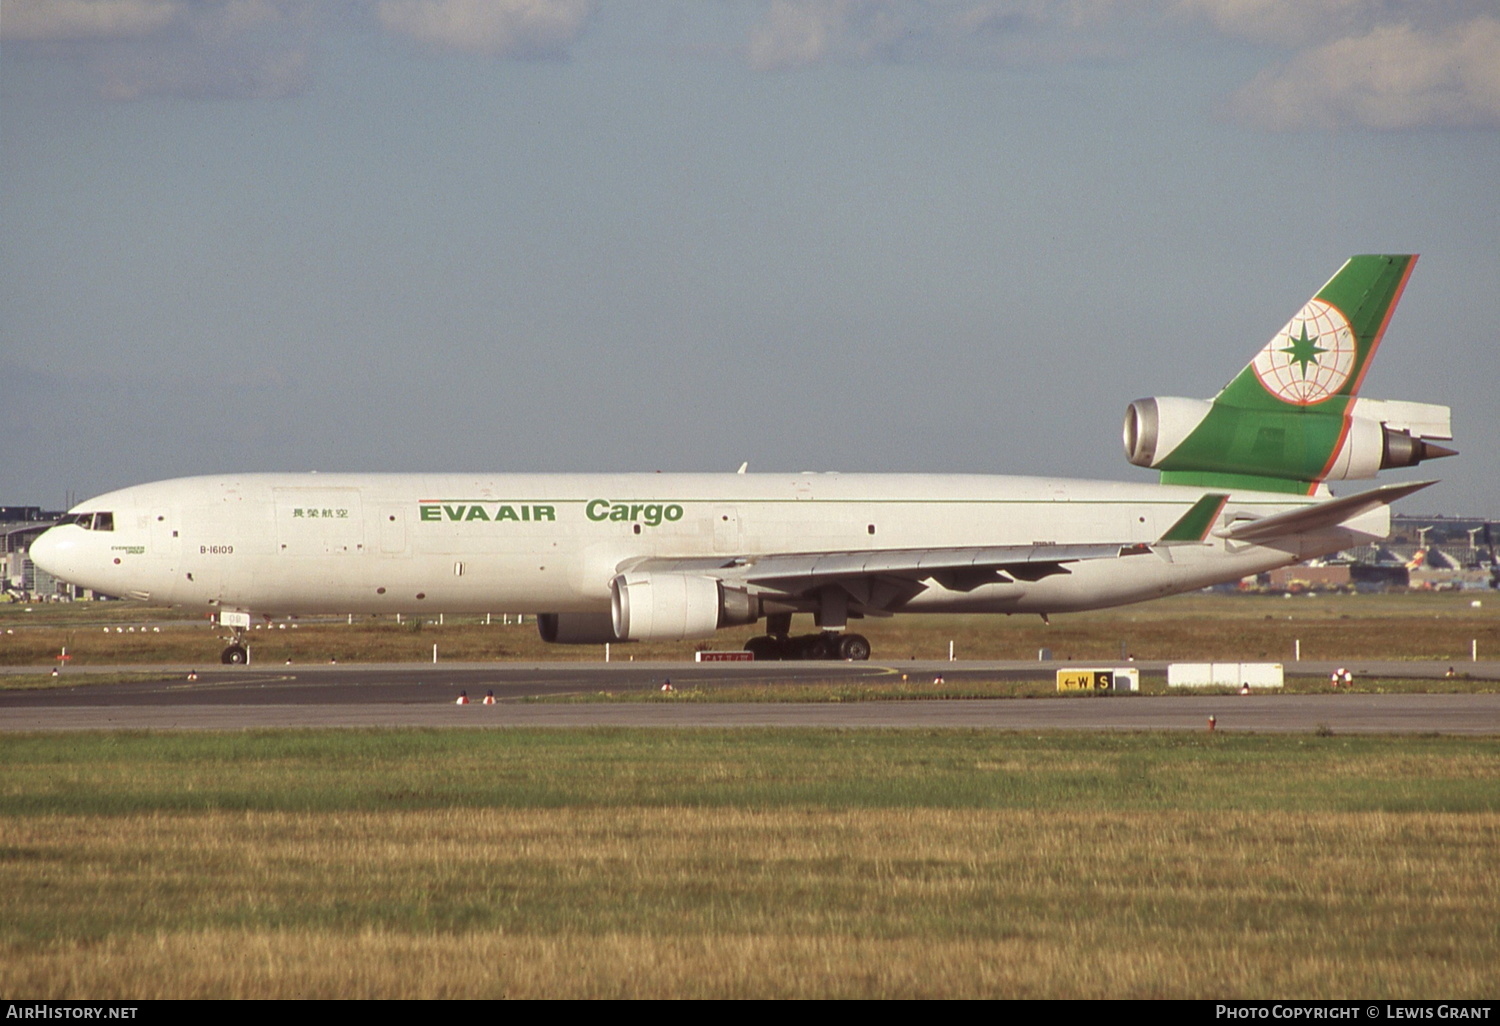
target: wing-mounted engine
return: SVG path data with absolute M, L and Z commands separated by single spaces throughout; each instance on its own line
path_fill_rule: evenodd
M 610 613 L 606 612 L 585 612 L 581 613 L 545 613 L 537 615 L 538 632 L 543 641 L 552 644 L 602 644 L 615 643 L 623 640 L 615 634 Z
M 689 574 L 632 571 L 616 576 L 611 583 L 611 610 L 613 629 L 618 637 L 630 641 L 695 639 L 711 637 L 720 627 L 754 623 L 759 617 L 759 601 L 747 592 L 727 586 L 718 578 Z

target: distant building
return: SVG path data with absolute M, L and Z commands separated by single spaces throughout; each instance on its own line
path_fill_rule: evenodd
M 1445 563 L 1451 569 L 1493 566 L 1497 564 L 1497 547 L 1500 543 L 1500 522 L 1488 518 L 1447 516 L 1442 514 L 1424 515 L 1394 514 L 1392 518 L 1392 535 L 1386 544 L 1391 551 L 1405 561 L 1411 562 L 1420 551 L 1426 553 L 1419 565 L 1434 566 Z M 1431 549 L 1441 553 L 1441 558 L 1434 557 Z
M 1298 564 L 1292 566 L 1279 568 L 1270 572 L 1268 578 L 1268 586 L 1271 590 L 1292 592 L 1315 590 L 1321 591 L 1346 589 L 1352 585 L 1352 566 L 1348 564 L 1313 566 Z
M 0 537 L 3 541 L 3 548 L 0 552 L 0 591 L 20 599 L 47 598 L 58 594 L 60 581 L 35 566 L 29 558 L 29 547 L 33 539 L 54 524 L 63 515 L 63 511 L 48 511 L 36 506 L 0 506 Z
M 1350 550 L 1311 566 L 1299 564 L 1260 575 L 1255 588 L 1281 592 L 1354 589 L 1362 591 L 1395 589 L 1448 590 L 1500 588 L 1500 564 L 1496 558 L 1496 543 L 1500 541 L 1500 524 L 1489 519 L 1432 515 L 1393 515 L 1391 539 L 1354 550 Z

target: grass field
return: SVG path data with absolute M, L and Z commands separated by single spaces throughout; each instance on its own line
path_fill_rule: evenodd
M 1192 594 L 1116 609 L 1056 616 L 1049 627 L 1034 616 L 954 616 L 912 615 L 856 622 L 853 627 L 870 638 L 877 659 L 946 659 L 950 640 L 959 659 L 1034 659 L 1043 647 L 1060 660 L 1117 660 L 1124 651 L 1139 659 L 1292 661 L 1298 640 L 1304 660 L 1365 658 L 1467 661 L 1476 642 L 1481 660 L 1500 658 L 1500 595 L 1469 592 L 1295 597 Z M 250 633 L 255 659 L 264 663 L 391 662 L 431 661 L 434 644 L 442 661 L 526 661 L 603 659 L 603 646 L 558 646 L 541 643 L 533 623 L 505 626 L 498 616 L 487 626 L 482 617 L 406 620 L 356 618 L 352 626 L 343 622 L 305 621 Z M 182 619 L 183 613 L 124 603 L 76 603 L 31 607 L 0 605 L 0 666 L 51 665 L 65 646 L 74 665 L 215 662 L 223 645 L 203 619 Z M 696 647 L 740 649 L 754 628 L 725 629 L 714 641 L 620 645 L 613 648 L 613 659 L 691 660 Z M 793 630 L 812 631 L 804 616 Z
M 32 997 L 832 997 L 1492 997 L 1500 974 L 1500 739 L 1022 734 L 984 732 L 507 730 L 15 735 L 0 738 L 0 991 Z

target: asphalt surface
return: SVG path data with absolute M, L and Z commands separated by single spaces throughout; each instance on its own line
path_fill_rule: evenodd
M 584 726 L 743 727 L 761 726 L 1131 730 L 1206 730 L 1211 716 L 1218 731 L 1365 732 L 1500 734 L 1500 694 L 1369 695 L 1351 693 L 1147 696 L 1120 694 L 1033 699 L 875 701 L 843 703 L 535 703 L 530 698 L 599 692 L 658 691 L 668 679 L 676 689 L 762 682 L 891 682 L 905 674 L 911 681 L 1024 680 L 1049 677 L 1063 663 L 915 663 L 780 663 L 703 665 L 676 663 L 412 664 L 369 666 L 214 667 L 190 682 L 187 667 L 70 668 L 64 672 L 79 684 L 38 690 L 0 690 L 0 731 L 83 729 L 239 729 L 263 727 L 452 726 L 457 727 Z M 1368 661 L 1347 664 L 1356 676 L 1443 677 L 1448 664 Z M 1500 662 L 1455 664 L 1454 671 L 1477 679 L 1500 680 Z M 1326 678 L 1334 663 L 1288 663 L 1286 673 Z M 129 683 L 87 683 L 107 672 L 150 673 L 155 679 Z M 1140 663 L 1144 678 L 1165 673 L 1165 663 Z M 496 705 L 480 704 L 487 691 L 495 693 Z M 39 672 L 36 668 L 6 668 L 2 673 Z M 459 692 L 467 692 L 471 704 L 456 705 Z

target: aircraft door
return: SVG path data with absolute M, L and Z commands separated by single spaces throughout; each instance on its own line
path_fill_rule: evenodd
M 149 540 L 151 556 L 169 560 L 174 566 L 180 551 L 179 525 L 171 509 L 163 507 L 151 510 L 149 516 Z

